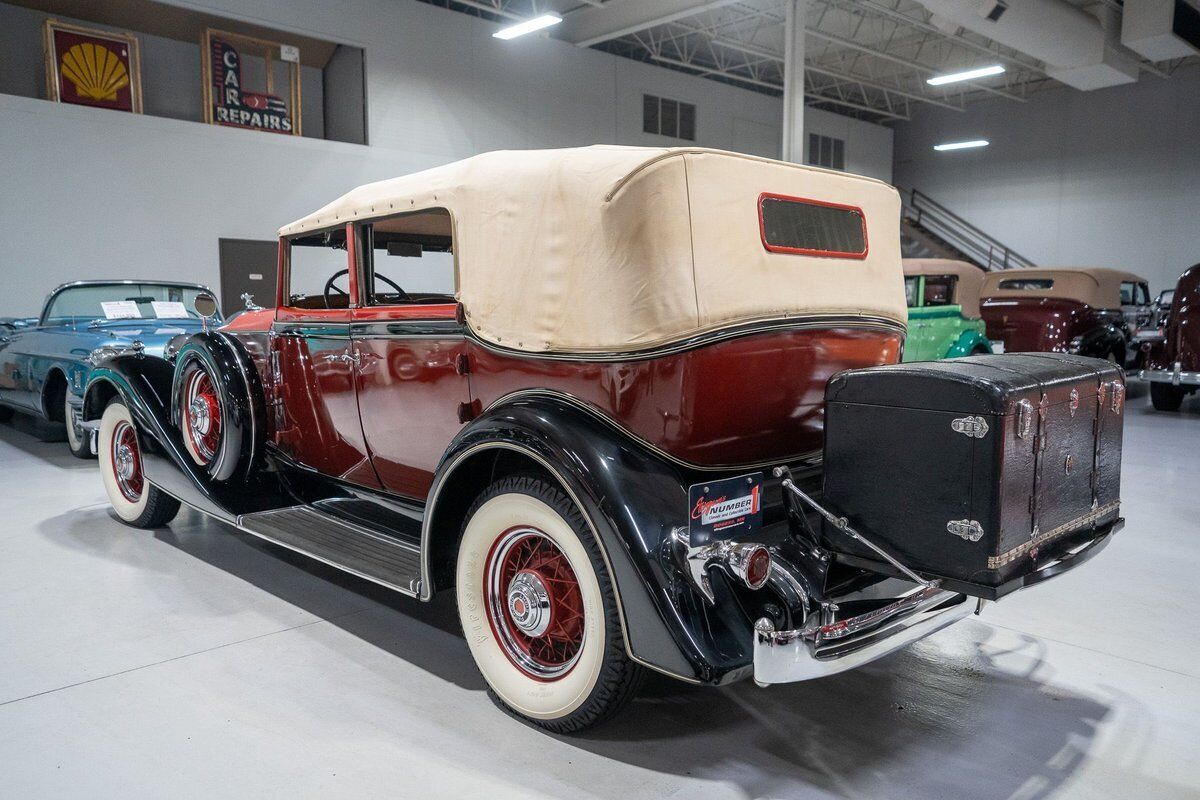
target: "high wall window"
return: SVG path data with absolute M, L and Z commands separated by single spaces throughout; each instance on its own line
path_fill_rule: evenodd
M 845 170 L 845 143 L 842 139 L 809 133 L 809 150 L 807 162 L 810 165 L 840 170 Z
M 650 95 L 643 95 L 643 129 L 645 133 L 660 135 L 694 142 L 696 136 L 696 106 L 692 104 Z

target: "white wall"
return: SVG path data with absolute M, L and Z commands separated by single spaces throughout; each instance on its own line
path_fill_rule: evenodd
M 971 106 L 965 115 L 933 108 L 896 129 L 896 183 L 901 186 L 919 189 L 1024 255 L 1042 265 L 1093 265 L 1128 269 L 1150 279 L 1153 291 L 1173 286 L 1182 270 L 1200 261 L 1200 70 L 1193 67 L 1165 80 L 1144 74 L 1136 84 L 1086 93 L 1063 89 L 1035 93 L 1024 105 L 1000 99 Z M 992 145 L 983 149 L 936 153 L 931 148 L 936 142 L 987 137 Z
M 697 144 L 777 156 L 782 103 L 775 98 L 545 38 L 501 42 L 489 36 L 496 25 L 412 0 L 354 0 L 342 4 L 313 0 L 172 0 L 176 4 L 365 48 L 369 147 L 267 134 L 0 95 L 0 224 L 7 235 L 0 266 L 6 285 L 0 296 L 0 315 L 35 314 L 45 293 L 59 282 L 88 277 L 173 278 L 218 284 L 217 238 L 272 238 L 274 230 L 356 185 L 495 149 L 573 146 L 596 143 L 667 144 L 679 142 L 641 133 L 641 94 L 657 94 L 697 104 Z M 837 124 L 863 136 L 847 140 L 847 160 L 881 177 L 890 177 L 890 130 L 810 111 L 823 124 Z

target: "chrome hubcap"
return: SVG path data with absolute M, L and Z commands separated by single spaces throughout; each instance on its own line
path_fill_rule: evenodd
M 211 426 L 211 418 L 209 408 L 207 402 L 201 397 L 196 397 L 190 404 L 188 408 L 190 425 L 197 434 L 203 436 L 208 434 Z
M 549 627 L 551 619 L 551 604 L 549 594 L 542 580 L 532 571 L 520 571 L 513 579 L 508 586 L 507 599 L 508 609 L 514 625 L 527 636 L 536 637 L 543 635 Z
M 131 448 L 125 444 L 120 444 L 117 449 L 115 456 L 115 467 L 117 475 L 123 480 L 127 481 L 134 477 L 135 471 L 134 454 Z

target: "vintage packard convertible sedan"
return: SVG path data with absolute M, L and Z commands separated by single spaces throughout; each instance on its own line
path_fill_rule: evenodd
M 167 342 L 175 336 L 200 331 L 203 323 L 192 307 L 197 295 L 212 292 L 202 285 L 160 281 L 94 280 L 68 283 L 55 288 L 45 300 L 40 318 L 0 323 L 0 419 L 8 418 L 16 411 L 28 413 L 48 421 L 65 423 L 69 450 L 79 458 L 89 458 L 95 453 L 91 437 L 81 426 L 82 393 L 94 364 L 101 358 L 134 348 L 160 357 Z
M 908 319 L 908 332 L 903 357 L 904 361 L 924 361 L 992 353 L 992 347 L 985 334 L 985 325 L 980 315 L 980 290 L 985 273 L 982 269 L 964 261 L 930 258 L 904 258 L 903 262 Z
M 1060 267 L 998 271 L 987 274 L 981 287 L 982 313 L 990 340 L 1002 343 L 1005 352 L 1053 352 L 1072 353 L 1106 359 L 1124 367 L 1136 366 L 1140 358 L 1140 347 L 1133 339 L 1135 330 L 1151 321 L 1152 313 L 1147 280 L 1131 273 L 1104 268 L 1064 268 Z
M 495 153 L 359 188 L 280 231 L 278 308 L 244 313 L 229 326 L 174 341 L 165 360 L 136 354 L 115 355 L 93 373 L 84 416 L 100 429 L 100 472 L 117 515 L 135 527 L 162 526 L 185 503 L 247 532 L 422 600 L 453 592 L 468 648 L 500 707 L 550 731 L 574 732 L 610 717 L 632 696 L 646 668 L 707 686 L 751 678 L 762 684 L 804 680 L 853 668 L 930 634 L 979 607 L 967 598 L 993 599 L 1068 570 L 1100 550 L 1118 528 L 1123 375 L 1105 362 L 1071 356 L 980 356 L 927 364 L 897 365 L 906 330 L 897 193 L 889 185 L 842 173 L 711 150 L 603 147 Z
M 1200 390 L 1200 265 L 1194 265 L 1182 274 L 1172 295 L 1162 337 L 1144 344 L 1144 367 L 1140 374 L 1141 378 L 1150 382 L 1151 401 L 1155 409 L 1165 411 L 1177 411 L 1187 395 Z

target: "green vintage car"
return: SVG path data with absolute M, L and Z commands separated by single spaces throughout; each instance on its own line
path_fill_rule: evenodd
M 902 361 L 927 361 L 993 352 L 993 347 L 985 335 L 985 325 L 980 315 L 979 298 L 984 271 L 970 263 L 946 259 L 903 259 L 908 310 L 908 332 Z

